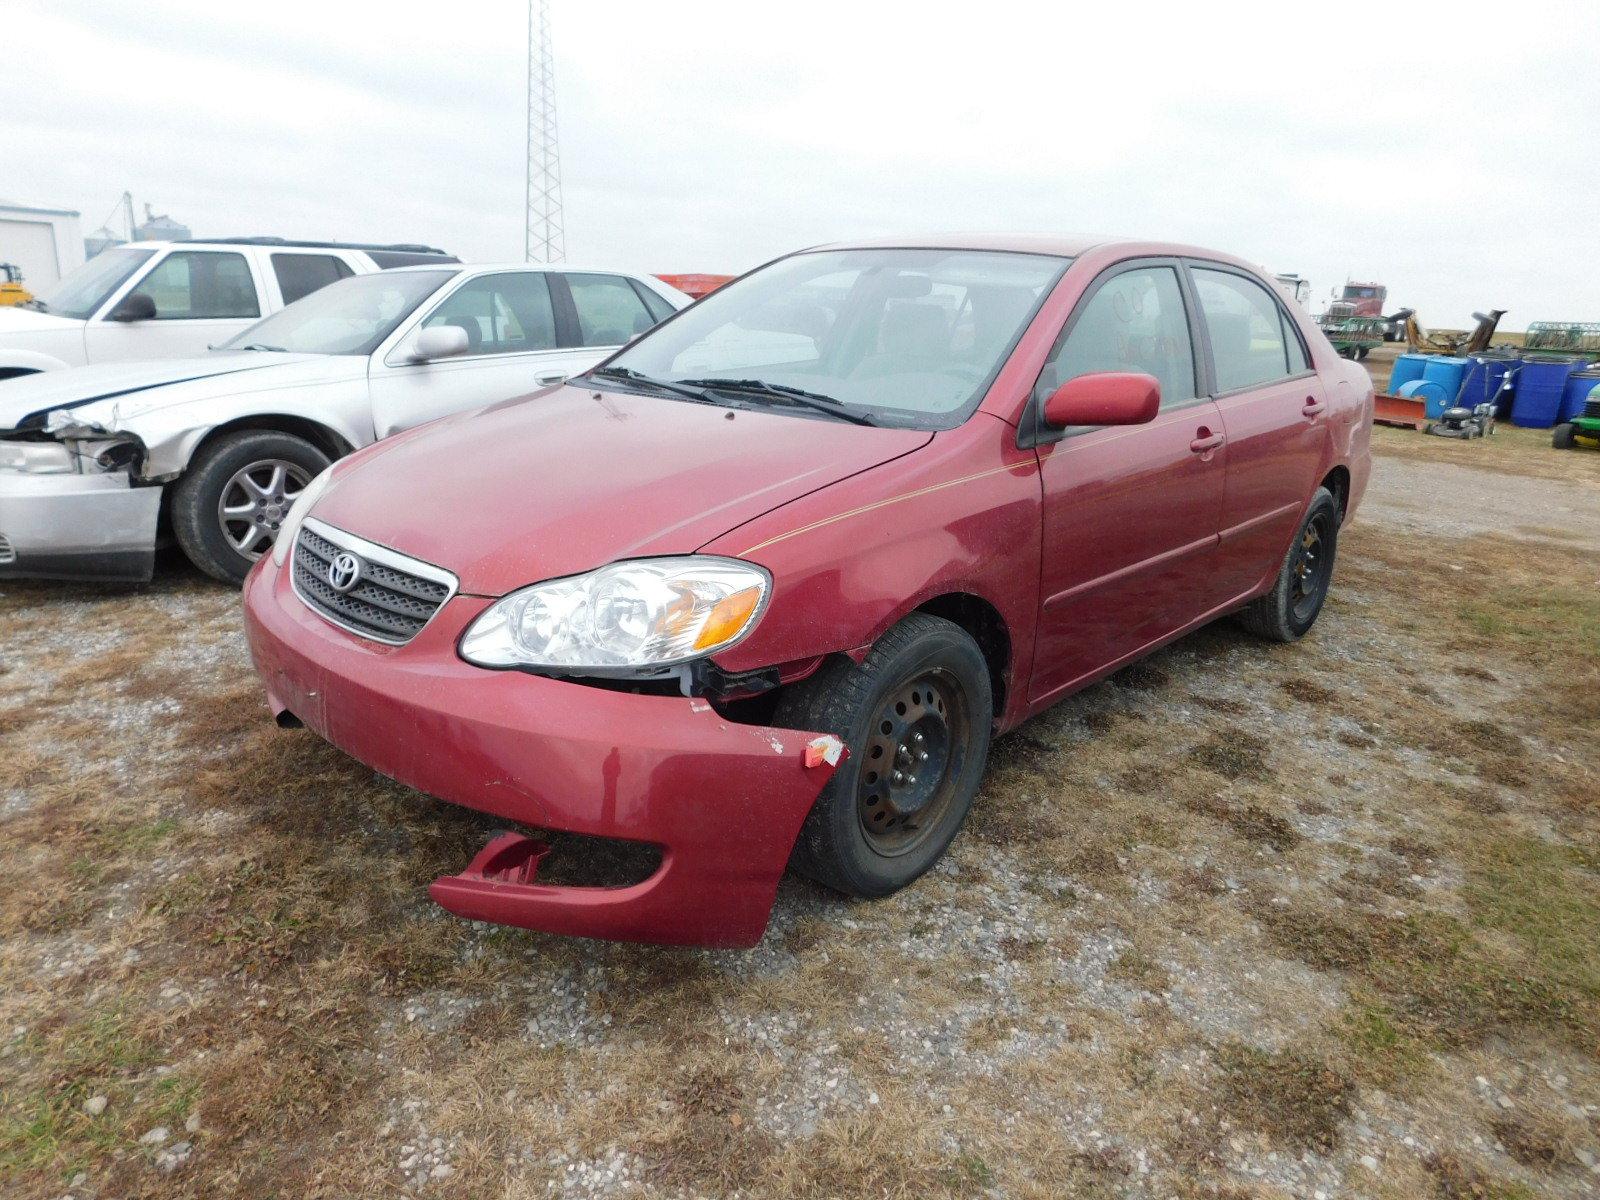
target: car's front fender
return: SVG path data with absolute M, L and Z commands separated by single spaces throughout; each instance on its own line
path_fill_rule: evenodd
M 148 454 L 141 474 L 150 479 L 166 478 L 184 472 L 203 441 L 219 428 L 248 421 L 255 427 L 272 427 L 277 420 L 287 431 L 302 421 L 322 428 L 350 447 L 360 448 L 374 439 L 364 378 L 322 385 L 218 396 L 174 406 L 149 410 L 122 422 L 120 429 L 139 435 Z
M 775 510 L 708 543 L 701 551 L 745 559 L 767 568 L 774 578 L 773 594 L 759 624 L 745 640 L 715 658 L 718 666 L 732 673 L 797 662 L 823 655 L 856 651 L 875 642 L 895 622 L 932 599 L 953 595 L 975 596 L 999 614 L 1012 650 L 1004 673 L 1014 681 L 1025 681 L 1031 666 L 1039 587 L 1040 491 L 1037 460 L 1031 451 L 1016 450 L 1014 428 L 995 418 L 980 414 L 960 429 L 939 434 L 925 449 L 846 479 Z M 1012 685 L 1003 722 L 1008 723 L 1027 689 Z

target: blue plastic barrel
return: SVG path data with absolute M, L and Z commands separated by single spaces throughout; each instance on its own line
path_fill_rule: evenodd
M 1509 415 L 1510 395 L 1505 389 L 1506 374 L 1515 366 L 1515 360 L 1504 354 L 1471 355 L 1457 399 L 1458 404 L 1469 409 L 1485 403 L 1495 403 L 1497 416 Z
M 1402 354 L 1397 357 L 1393 365 L 1387 389 L 1389 394 L 1398 394 L 1400 387 L 1405 383 L 1423 378 L 1425 366 L 1430 356 L 1418 354 Z
M 1569 377 L 1561 399 L 1557 418 L 1559 422 L 1569 421 L 1582 414 L 1591 390 L 1600 385 L 1600 370 L 1575 370 Z
M 1426 419 L 1437 420 L 1453 403 L 1453 397 L 1439 384 L 1429 380 L 1419 379 L 1403 383 L 1395 394 L 1403 398 L 1423 400 Z
M 1535 428 L 1549 428 L 1557 422 L 1562 406 L 1566 387 L 1575 365 L 1571 360 L 1524 358 L 1519 371 L 1511 416 L 1513 425 Z
M 1447 356 L 1433 356 L 1426 362 L 1423 375 L 1424 379 L 1438 384 L 1446 391 L 1453 402 L 1460 391 L 1469 362 L 1466 358 Z

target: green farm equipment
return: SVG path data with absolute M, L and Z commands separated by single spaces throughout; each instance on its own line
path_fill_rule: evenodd
M 1588 393 L 1582 412 L 1570 420 L 1557 424 L 1552 430 L 1552 446 L 1558 449 L 1566 449 L 1584 445 L 1600 446 L 1600 384 Z
M 1600 323 L 1586 322 L 1561 322 L 1539 321 L 1530 324 L 1525 337 L 1525 349 L 1569 354 L 1600 355 Z
M 1380 317 L 1336 317 L 1325 315 L 1318 321 L 1322 330 L 1339 354 L 1350 359 L 1365 359 L 1373 348 L 1383 343 L 1385 339 L 1386 321 Z

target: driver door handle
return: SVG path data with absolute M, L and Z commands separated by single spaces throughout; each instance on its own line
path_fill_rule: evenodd
M 1308 396 L 1305 401 L 1302 411 L 1304 416 L 1311 417 L 1321 413 L 1325 409 L 1325 404 L 1320 400 L 1314 396 Z
M 569 376 L 563 372 L 554 372 L 542 374 L 536 376 L 536 382 L 542 385 L 549 385 L 564 382 Z
M 1224 441 L 1224 435 L 1212 433 L 1204 427 L 1198 431 L 1198 435 L 1190 444 L 1191 451 L 1198 454 L 1206 453 L 1222 445 Z

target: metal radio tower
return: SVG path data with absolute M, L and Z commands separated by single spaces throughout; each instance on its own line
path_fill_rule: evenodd
M 529 11 L 525 257 L 526 261 L 558 262 L 565 260 L 553 60 L 549 23 L 548 0 L 530 0 Z

